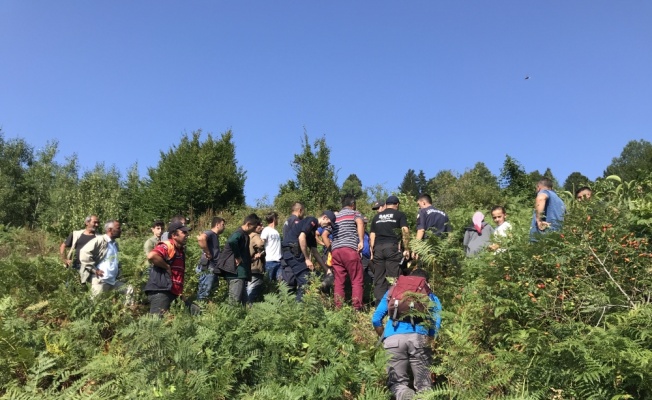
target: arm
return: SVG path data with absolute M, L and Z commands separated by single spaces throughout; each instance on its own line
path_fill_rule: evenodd
M 364 223 L 362 217 L 360 217 L 355 219 L 356 225 L 357 227 L 357 231 L 359 239 L 358 248 L 358 252 L 361 252 L 364 246 Z
M 330 232 L 326 229 L 322 232 L 321 240 L 322 238 L 323 245 L 324 247 L 329 248 L 330 248 L 331 244 L 331 242 L 328 236 L 329 236 Z
M 80 263 L 81 264 L 80 269 L 91 270 L 95 272 L 98 277 L 102 277 L 104 273 L 96 267 L 96 256 L 99 252 L 100 244 L 100 240 L 97 238 L 92 240 L 85 245 L 81 248 L 79 253 Z
M 328 268 L 328 266 L 324 263 L 323 259 L 320 255 L 316 247 L 311 247 L 310 249 L 313 257 L 325 272 Z
M 374 254 L 375 236 L 375 232 L 371 231 L 369 236 L 370 254 L 370 260 L 373 260 Z
M 402 237 L 403 251 L 403 256 L 405 257 L 409 257 L 410 255 L 409 244 L 410 236 L 409 227 L 405 226 L 401 228 Z
M 65 242 L 66 241 L 62 242 L 59 248 L 59 252 L 61 259 L 64 263 L 66 266 L 70 266 L 71 262 L 71 261 L 67 256 L 65 253 L 66 246 Z
M 170 266 L 161 255 L 156 251 L 154 250 L 150 251 L 150 252 L 147 257 L 150 263 L 155 266 L 164 269 L 167 273 L 171 275 L 171 268 Z
M 211 255 L 207 242 L 207 237 L 206 233 L 201 233 L 201 234 L 197 236 L 197 239 L 199 246 L 204 254 L 205 258 L 209 260 L 211 259 Z
M 550 224 L 542 220 L 544 216 L 545 207 L 548 196 L 547 194 L 540 192 L 536 195 L 535 204 L 535 215 L 537 226 L 539 230 L 545 230 Z
M 383 322 L 382 322 L 388 311 L 387 304 L 387 293 L 385 293 L 383 297 L 379 303 L 372 317 L 372 324 L 376 333 L 381 337 L 384 331 Z
M 240 250 L 239 243 L 240 235 L 238 230 L 231 235 L 227 241 L 227 243 L 230 247 L 233 253 L 235 262 L 235 265 L 238 266 L 242 263 L 242 255 Z
M 314 266 L 311 260 L 310 255 L 309 249 L 307 245 L 306 233 L 305 232 L 301 232 L 298 239 L 299 239 L 299 244 L 301 252 L 304 256 L 305 260 L 307 266 L 311 271 L 314 270 Z

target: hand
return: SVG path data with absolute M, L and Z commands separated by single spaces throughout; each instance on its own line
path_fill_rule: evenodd
M 537 226 L 540 231 L 544 231 L 546 229 L 550 226 L 550 223 L 543 221 L 541 221 L 537 220 Z
M 241 258 L 237 258 L 236 256 L 235 261 L 235 266 L 237 267 L 242 263 L 242 259 Z
M 256 253 L 253 258 L 253 260 L 256 260 L 260 259 L 260 253 Z
M 357 251 L 360 252 L 361 252 L 364 246 L 363 242 L 359 242 L 358 244 L 358 248 Z
M 311 260 L 307 259 L 306 260 L 306 265 L 310 271 L 314 271 L 314 266 Z
M 68 259 L 64 259 L 63 262 L 66 267 L 70 267 L 71 265 L 71 263 L 72 261 Z
M 97 277 L 102 277 L 104 276 L 104 272 L 103 271 L 99 269 L 95 269 L 95 273 Z
M 414 252 L 412 252 L 411 255 L 411 259 L 416 260 L 420 259 L 419 258 L 418 254 Z
M 409 260 L 411 255 L 409 251 L 408 250 L 404 250 L 402 254 L 403 254 L 403 257 L 407 260 Z
M 211 258 L 212 258 L 210 253 L 208 253 L 204 252 L 204 254 L 203 252 L 204 256 L 207 260 L 211 260 Z

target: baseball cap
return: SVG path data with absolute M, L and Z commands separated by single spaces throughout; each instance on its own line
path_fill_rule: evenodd
M 322 215 L 328 217 L 331 222 L 331 224 L 334 224 L 336 220 L 336 216 L 334 212 L 330 210 L 325 210 L 322 214 Z
M 193 229 L 185 225 L 180 222 L 174 222 L 169 225 L 168 229 L 168 233 L 173 233 L 177 230 L 180 230 L 184 232 L 188 232 L 192 230 Z
M 398 198 L 398 197 L 392 195 L 387 198 L 385 202 L 387 204 L 399 204 L 400 202 Z
M 385 201 L 379 200 L 377 200 L 372 206 L 372 210 L 377 210 L 381 207 L 385 205 Z

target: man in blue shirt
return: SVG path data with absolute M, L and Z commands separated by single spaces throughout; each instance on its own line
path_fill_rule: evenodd
M 553 185 L 551 180 L 547 178 L 543 178 L 538 182 L 536 187 L 537 193 L 530 232 L 531 239 L 536 242 L 535 235 L 551 231 L 557 231 L 561 230 L 562 225 L 566 208 L 564 203 L 553 190 Z
M 422 322 L 414 324 L 410 321 L 404 320 L 393 321 L 391 315 L 383 328 L 382 320 L 388 313 L 388 291 L 381 300 L 372 317 L 372 323 L 377 334 L 382 338 L 385 349 L 390 357 L 387 368 L 388 376 L 388 386 L 397 400 L 411 399 L 415 392 L 410 386 L 410 377 L 407 370 L 411 369 L 414 379 L 413 386 L 417 393 L 432 388 L 432 380 L 429 369 L 432 362 L 432 351 L 430 347 L 430 339 L 435 336 L 440 327 L 441 320 L 440 316 L 441 306 L 438 298 L 433 294 L 429 294 L 430 305 L 429 309 L 430 317 Z M 428 275 L 423 269 L 414 269 L 410 275 L 422 277 L 428 279 Z

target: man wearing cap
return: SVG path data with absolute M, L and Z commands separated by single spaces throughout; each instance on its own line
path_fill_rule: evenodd
M 180 224 L 185 225 L 189 224 L 189 219 L 184 216 L 180 215 L 176 215 L 170 219 L 170 224 L 177 223 L 182 223 Z M 168 240 L 169 236 L 169 232 L 165 231 L 162 235 L 160 241 L 164 241 Z
M 391 285 L 386 278 L 398 278 L 401 274 L 401 259 L 409 259 L 409 240 L 410 236 L 406 215 L 399 210 L 399 199 L 393 195 L 386 198 L 384 211 L 377 213 L 372 220 L 370 235 L 371 258 L 374 272 L 374 295 L 377 306 Z
M 386 202 L 383 200 L 377 200 L 372 206 L 372 210 L 376 211 L 379 213 L 385 210 Z
M 449 219 L 446 213 L 433 207 L 431 197 L 427 194 L 420 194 L 417 200 L 420 209 L 417 218 L 417 230 L 416 239 L 420 240 L 426 237 L 426 231 L 429 231 L 438 236 L 442 236 L 444 233 L 448 233 L 452 231 L 450 224 Z
M 328 210 L 323 212 L 319 218 L 311 217 L 307 217 L 292 226 L 283 239 L 282 244 L 283 258 L 287 266 L 283 272 L 284 280 L 291 286 L 296 285 L 296 297 L 297 301 L 301 301 L 304 290 L 304 286 L 308 283 L 309 275 L 314 269 L 312 258 L 326 271 L 327 267 L 317 250 L 317 243 L 315 234 L 319 226 L 324 227 L 332 226 L 336 218 L 332 211 Z M 296 282 L 292 282 L 293 278 Z
M 167 229 L 168 239 L 160 242 L 154 248 L 148 255 L 148 259 L 153 267 L 150 272 L 149 279 L 145 287 L 145 292 L 148 296 L 150 304 L 150 309 L 149 313 L 159 315 L 169 310 L 170 306 L 183 292 L 185 269 L 185 247 L 190 229 L 181 222 L 172 222 Z
M 105 234 L 94 238 L 85 245 L 80 251 L 79 259 L 81 263 L 80 274 L 82 283 L 87 282 L 90 278 L 91 286 L 91 297 L 95 297 L 101 293 L 116 290 L 126 294 L 127 297 L 126 304 L 131 305 L 133 301 L 133 287 L 117 280 L 119 273 L 119 249 L 115 240 L 121 236 L 121 226 L 119 221 L 115 220 L 110 220 L 104 225 Z
M 360 212 L 356 211 L 356 202 L 353 196 L 345 196 L 342 201 L 343 208 L 338 214 L 335 223 L 332 227 L 332 265 L 335 279 L 334 288 L 335 307 L 341 307 L 345 294 L 345 282 L 348 275 L 350 279 L 352 290 L 352 299 L 353 307 L 357 310 L 361 310 L 363 305 L 363 296 L 364 274 L 360 253 L 364 246 L 364 225 L 363 218 Z

